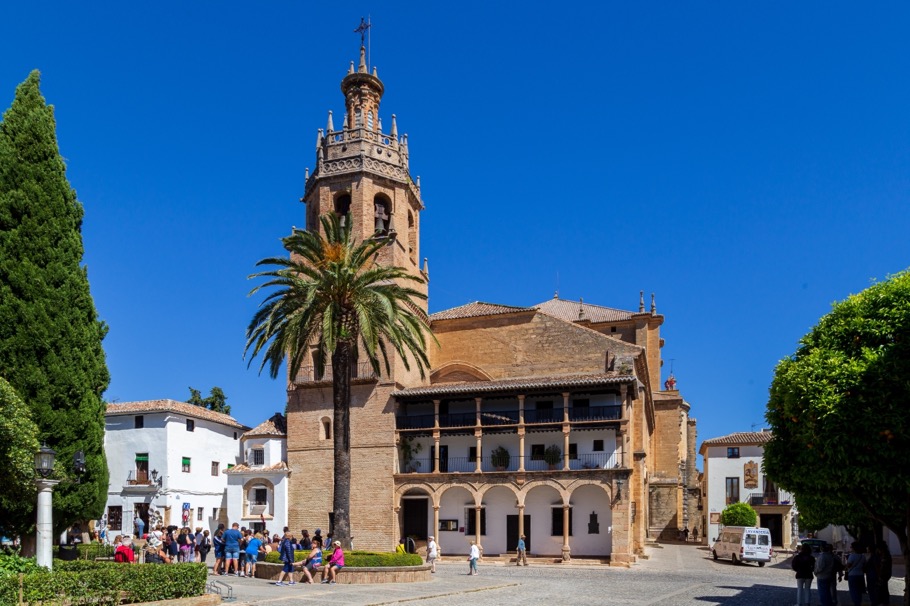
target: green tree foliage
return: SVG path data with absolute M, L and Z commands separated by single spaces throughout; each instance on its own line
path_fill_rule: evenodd
M 721 515 L 721 521 L 724 526 L 738 526 L 755 527 L 757 524 L 757 514 L 750 504 L 743 502 L 729 504 L 723 511 Z
M 190 397 L 187 401 L 188 403 L 208 409 L 217 412 L 230 415 L 231 407 L 226 404 L 227 397 L 220 387 L 214 386 L 210 391 L 210 395 L 203 399 L 200 391 L 189 386 Z
M 105 404 L 100 397 L 108 386 L 109 376 L 101 343 L 107 328 L 98 318 L 89 289 L 86 269 L 81 266 L 83 251 L 81 231 L 83 209 L 66 178 L 64 162 L 58 148 L 53 108 L 47 105 L 39 89 L 40 77 L 36 70 L 17 88 L 15 98 L 0 124 L 0 371 L 31 410 L 40 438 L 56 451 L 61 470 L 70 468 L 75 451 L 85 452 L 87 471 L 80 483 L 61 483 L 54 494 L 55 522 L 60 529 L 77 520 L 102 514 L 108 486 L 108 472 L 103 450 Z M 8 522 L 24 531 L 34 523 L 33 503 L 23 515 L 10 515 Z
M 764 450 L 764 466 L 767 474 L 782 487 L 798 495 L 801 509 L 816 526 L 826 517 L 830 523 L 858 524 L 861 515 L 894 531 L 906 558 L 908 554 L 907 530 L 910 519 L 910 389 L 910 273 L 904 271 L 836 304 L 803 339 L 794 355 L 779 362 L 771 388 L 766 417 L 773 430 L 773 437 Z M 910 593 L 904 603 L 910 604 Z
M 421 281 L 402 268 L 375 264 L 377 252 L 389 243 L 389 237 L 377 237 L 358 243 L 352 240 L 350 220 L 342 227 L 336 214 L 321 216 L 322 234 L 297 229 L 282 241 L 291 258 L 268 258 L 257 263 L 278 268 L 252 275 L 251 278 L 265 277 L 267 281 L 252 290 L 251 295 L 263 289 L 272 289 L 249 324 L 245 353 L 263 356 L 260 372 L 268 364 L 271 377 L 275 379 L 286 356 L 290 368 L 298 369 L 312 347 L 316 348 L 317 375 L 324 373 L 325 360 L 331 359 L 333 390 L 333 426 L 334 482 L 333 501 L 335 537 L 346 547 L 350 547 L 350 383 L 357 353 L 367 356 L 375 373 L 380 374 L 380 357 L 388 374 L 390 347 L 409 369 L 409 356 L 413 358 L 421 375 L 429 368 L 425 339 L 430 330 L 424 318 L 413 311 L 413 300 L 427 297 L 407 283 Z
M 38 429 L 31 417 L 31 412 L 15 391 L 6 380 L 0 377 L 0 459 L 3 463 L 5 479 L 0 484 L 0 510 L 7 512 L 18 512 L 19 516 L 27 515 L 36 498 L 34 479 L 34 456 L 39 447 L 38 438 Z M 0 517 L 0 532 L 5 534 L 6 514 Z

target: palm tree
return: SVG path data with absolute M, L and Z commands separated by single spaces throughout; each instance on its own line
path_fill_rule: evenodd
M 347 548 L 350 544 L 350 411 L 352 370 L 358 351 L 367 356 L 374 372 L 380 375 L 380 358 L 388 375 L 390 349 L 400 357 L 405 368 L 409 369 L 409 357 L 413 357 L 422 378 L 429 367 L 425 336 L 431 333 L 425 316 L 412 300 L 426 300 L 426 295 L 407 284 L 423 281 L 402 268 L 377 264 L 376 257 L 380 249 L 391 241 L 388 237 L 378 236 L 358 243 L 351 240 L 351 220 L 342 223 L 335 213 L 321 216 L 322 233 L 296 229 L 282 241 L 291 258 L 265 258 L 256 266 L 275 266 L 272 270 L 255 273 L 249 277 L 269 279 L 251 291 L 250 296 L 264 289 L 274 289 L 265 298 L 248 326 L 244 355 L 251 353 L 251 360 L 261 353 L 260 373 L 268 364 L 270 376 L 275 379 L 286 357 L 291 372 L 298 370 L 312 348 L 316 376 L 321 376 L 329 355 L 332 365 L 334 461 L 333 491 L 334 535 Z

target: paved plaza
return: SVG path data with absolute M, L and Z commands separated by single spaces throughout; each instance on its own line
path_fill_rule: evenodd
M 452 560 L 439 564 L 431 582 L 399 584 L 357 585 L 300 585 L 277 587 L 263 580 L 223 577 L 232 587 L 238 604 L 268 604 L 277 606 L 314 603 L 329 605 L 387 605 L 419 602 L 423 605 L 440 605 L 500 606 L 504 604 L 541 605 L 708 605 L 719 604 L 740 606 L 789 605 L 795 603 L 795 581 L 786 556 L 776 557 L 774 562 L 760 569 L 756 564 L 734 565 L 728 561 L 712 561 L 708 549 L 693 545 L 669 544 L 650 551 L 651 558 L 627 569 L 588 565 L 544 565 L 525 567 L 495 563 L 480 564 L 478 576 L 467 576 L 467 562 Z M 891 582 L 892 603 L 898 603 L 903 587 L 902 578 Z M 845 583 L 840 583 L 840 604 L 849 603 Z M 818 603 L 813 585 L 813 604 Z

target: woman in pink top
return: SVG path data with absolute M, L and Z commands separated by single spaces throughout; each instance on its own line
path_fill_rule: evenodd
M 328 563 L 323 569 L 323 578 L 321 583 L 336 584 L 336 574 L 345 566 L 344 558 L 344 554 L 342 550 L 340 541 L 334 541 L 333 545 L 335 548 L 330 557 Z M 328 572 L 329 579 L 325 578 L 326 572 Z

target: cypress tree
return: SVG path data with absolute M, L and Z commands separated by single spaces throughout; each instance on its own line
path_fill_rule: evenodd
M 87 470 L 78 482 L 62 482 L 54 492 L 55 525 L 59 530 L 77 521 L 102 515 L 108 487 L 108 471 L 103 450 L 105 404 L 101 397 L 110 381 L 101 342 L 108 328 L 98 318 L 90 292 L 86 269 L 81 265 L 83 250 L 81 231 L 83 209 L 66 177 L 64 162 L 59 152 L 53 106 L 48 106 L 40 91 L 40 74 L 34 70 L 18 88 L 12 106 L 4 113 L 0 128 L 0 372 L 30 409 L 40 438 L 57 452 L 57 477 L 71 478 L 74 452 L 84 451 Z M 34 498 L 24 512 L 11 512 L 10 525 L 25 533 L 34 523 Z

